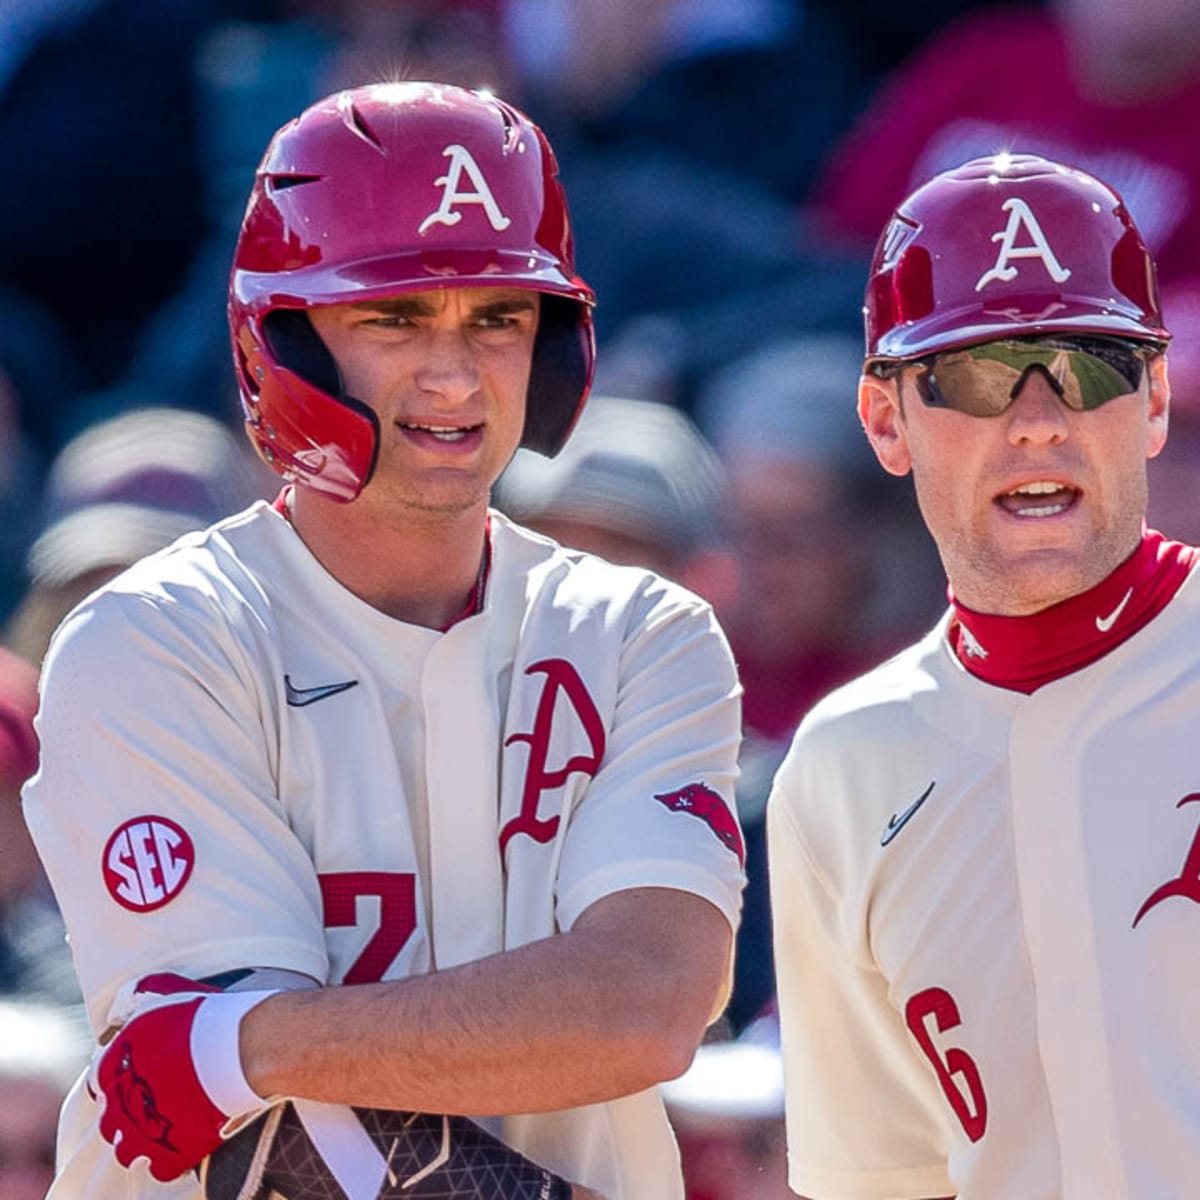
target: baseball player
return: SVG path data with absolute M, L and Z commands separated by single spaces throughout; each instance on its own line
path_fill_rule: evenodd
M 526 116 L 490 95 L 431 83 L 361 87 L 321 100 L 276 134 L 258 171 L 235 254 L 228 312 L 248 434 L 288 484 L 281 493 L 136 565 L 80 606 L 60 627 L 45 664 L 40 722 L 43 762 L 25 796 L 27 818 L 64 912 L 99 1054 L 63 1112 L 55 1198 L 282 1196 L 548 1197 L 601 1195 L 608 1200 L 669 1200 L 683 1195 L 677 1155 L 655 1085 L 682 1071 L 726 995 L 742 877 L 742 842 L 731 804 L 739 730 L 739 690 L 729 649 L 706 604 L 658 576 L 569 551 L 488 509 L 489 489 L 519 444 L 555 454 L 582 409 L 593 367 L 592 293 L 574 271 L 570 225 L 550 146 Z
M 913 475 L 919 504 L 950 580 L 950 610 L 921 642 L 824 700 L 802 724 L 769 800 L 769 843 L 786 1080 L 791 1187 L 819 1200 L 901 1200 L 955 1194 L 965 1200 L 1178 1200 L 1195 1195 L 1200 1173 L 1200 1050 L 1194 1004 L 1200 981 L 1200 763 L 1194 734 L 1200 702 L 1200 592 L 1194 550 L 1146 529 L 1147 463 L 1166 441 L 1169 391 L 1154 264 L 1118 195 L 1092 175 L 1038 157 L 1013 154 L 977 160 L 938 176 L 904 200 L 878 242 L 866 298 L 867 352 L 857 411 L 884 470 Z

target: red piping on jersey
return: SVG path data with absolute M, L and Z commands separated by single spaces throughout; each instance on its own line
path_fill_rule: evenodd
M 1169 540 L 1155 531 L 1145 530 L 1137 550 L 1111 574 L 1088 591 L 1027 616 L 1002 616 L 978 613 L 966 608 L 949 592 L 953 615 L 947 635 L 959 660 L 973 674 L 991 684 L 1028 694 L 1045 684 L 1083 668 L 1121 644 L 1161 612 L 1182 585 L 1200 556 L 1198 549 Z
M 446 632 L 456 624 L 482 611 L 487 583 L 490 575 L 491 557 L 491 523 L 489 514 L 486 520 L 484 544 L 479 571 L 475 584 L 464 608 L 445 625 L 439 628 L 439 632 Z
M 490 572 L 492 554 L 491 541 L 491 522 L 489 514 L 486 520 L 484 544 L 479 571 L 475 583 L 463 609 L 447 623 L 439 628 L 439 632 L 446 632 L 460 622 L 482 611 Z M 292 525 L 292 519 L 289 497 L 291 490 L 291 485 L 282 488 L 271 506 Z

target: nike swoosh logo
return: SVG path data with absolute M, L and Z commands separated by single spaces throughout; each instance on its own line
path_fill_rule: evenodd
M 1105 633 L 1112 629 L 1131 597 L 1134 589 L 1130 587 L 1120 602 L 1107 617 L 1096 616 L 1095 621 L 1096 627 L 1101 633 Z
M 891 816 L 880 839 L 880 846 L 887 846 L 927 799 L 934 789 L 936 781 L 933 781 L 921 795 L 902 813 Z
M 297 688 L 291 683 L 290 676 L 285 675 L 284 679 L 287 705 L 295 707 L 303 707 L 353 688 L 358 684 L 358 680 L 353 680 L 308 688 Z

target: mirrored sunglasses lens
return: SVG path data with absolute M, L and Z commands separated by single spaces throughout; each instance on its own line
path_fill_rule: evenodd
M 942 355 L 918 379 L 918 389 L 923 401 L 930 407 L 948 407 L 972 416 L 998 416 L 1010 406 L 1031 369 L 1041 370 L 1067 406 L 1077 411 L 1094 409 L 1121 395 L 1136 391 L 1141 381 L 1143 362 L 1136 348 L 1114 342 L 1087 349 L 1065 346 L 992 343 Z
M 1142 360 L 1132 348 L 1114 347 L 1111 353 L 1102 355 L 1083 349 L 1067 352 L 1068 369 L 1066 375 L 1060 378 L 1064 386 L 1064 400 L 1073 407 L 1081 409 L 1095 408 L 1117 397 L 1137 390 L 1141 382 Z
M 1005 364 L 993 361 L 972 361 L 957 354 L 937 361 L 924 372 L 917 385 L 926 406 L 948 408 L 970 415 L 983 417 L 999 415 L 1011 404 L 1013 388 L 1021 374 Z

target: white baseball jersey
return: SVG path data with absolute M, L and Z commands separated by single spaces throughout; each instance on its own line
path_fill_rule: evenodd
M 818 1200 L 895 1200 L 956 1195 L 962 1200 L 1182 1200 L 1200 1190 L 1200 1008 L 1200 584 L 1194 572 L 1162 613 L 1104 657 L 1027 695 L 989 685 L 966 671 L 947 645 L 946 620 L 918 645 L 826 699 L 804 720 L 769 801 L 769 839 L 792 1189 Z
M 736 926 L 742 881 L 741 838 L 731 808 L 739 734 L 739 691 L 731 654 L 707 605 L 657 576 L 568 551 L 493 514 L 491 568 L 484 610 L 442 633 L 397 622 L 355 597 L 322 569 L 281 514 L 262 503 L 137 565 L 75 610 L 60 629 L 46 663 L 39 725 L 44 764 L 25 792 L 27 818 L 62 906 L 93 1030 L 102 1030 L 118 986 L 150 971 L 171 970 L 199 978 L 246 966 L 287 969 L 333 984 L 398 978 L 467 961 L 567 929 L 590 904 L 613 892 L 641 886 L 677 888 L 705 897 Z M 504 1120 L 501 1137 L 552 1170 L 601 1190 L 611 1200 L 659 1200 L 682 1196 L 677 1154 L 656 1089 L 605 1105 Z M 96 1108 L 78 1088 L 63 1117 L 56 1198 L 197 1197 L 194 1181 L 164 1186 L 117 1166 L 95 1128 Z

